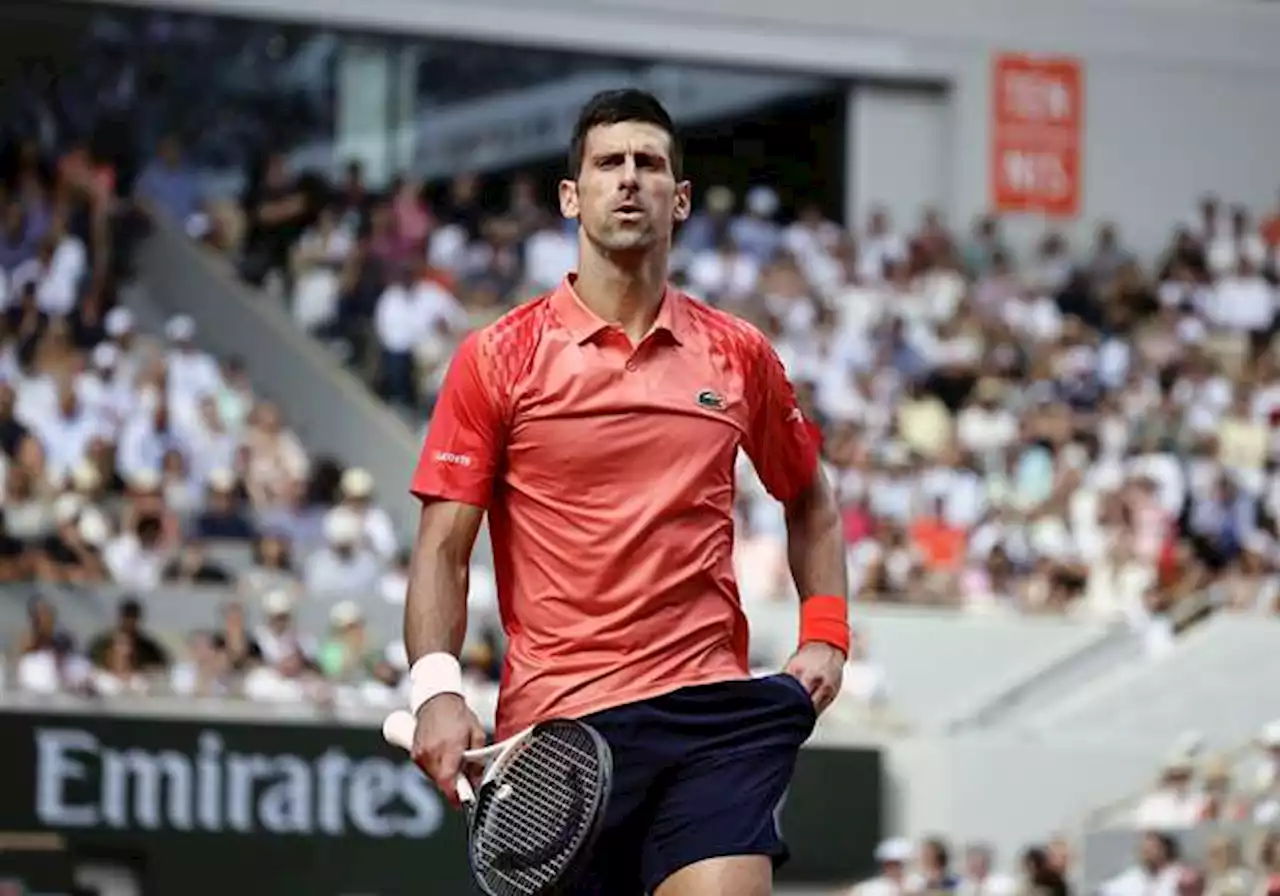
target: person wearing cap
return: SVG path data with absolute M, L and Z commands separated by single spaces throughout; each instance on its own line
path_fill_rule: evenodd
M 360 518 L 350 508 L 339 506 L 329 511 L 324 518 L 325 545 L 311 554 L 305 561 L 303 580 L 308 594 L 330 594 L 345 595 L 370 593 L 375 587 L 381 571 L 381 564 L 375 555 L 364 544 L 364 535 Z
M 1165 830 L 1192 827 L 1199 821 L 1203 806 L 1202 796 L 1193 788 L 1196 756 L 1196 750 L 1177 747 L 1167 756 L 1162 766 L 1157 788 L 1143 799 L 1135 813 L 1135 825 L 1146 830 Z
M 390 517 L 385 510 L 373 503 L 374 483 L 372 475 L 362 468 L 349 468 L 344 472 L 340 481 L 341 505 L 349 509 L 358 516 L 361 522 L 365 543 L 385 562 L 394 559 L 398 549 L 396 536 Z
M 222 387 L 221 372 L 214 358 L 198 348 L 195 342 L 196 328 L 194 321 L 188 315 L 176 315 L 166 323 L 165 332 L 171 348 L 166 354 L 167 368 L 167 386 L 175 415 L 182 424 L 195 423 L 199 399 L 207 395 L 216 395 Z
M 318 666 L 329 680 L 349 682 L 362 671 L 370 658 L 364 614 L 358 603 L 352 600 L 343 600 L 332 607 L 329 614 L 330 634 L 321 647 L 318 656 Z
M 909 871 L 914 852 L 913 844 L 905 838 L 895 837 L 881 841 L 876 848 L 874 855 L 875 860 L 879 866 L 879 874 L 852 887 L 848 892 L 849 896 L 901 896 L 912 891 L 914 886 L 913 876 Z
M 296 652 L 308 658 L 316 653 L 315 641 L 308 635 L 298 634 L 294 619 L 295 597 L 286 589 L 278 589 L 267 593 L 263 598 L 262 605 L 265 622 L 255 629 L 253 639 L 264 663 L 272 666 L 277 665 Z
M 97 420 L 101 429 L 112 434 L 116 433 L 132 415 L 137 400 L 129 384 L 121 381 L 117 371 L 121 361 L 121 353 L 117 346 L 108 341 L 96 345 L 91 355 L 89 368 L 78 377 L 76 382 L 77 390 L 86 408 Z

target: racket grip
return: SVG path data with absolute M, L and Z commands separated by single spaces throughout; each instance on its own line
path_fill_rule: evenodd
M 416 718 L 405 710 L 397 710 L 389 715 L 384 721 L 382 729 L 384 738 L 388 744 L 398 747 L 408 752 L 412 750 L 416 727 Z
M 462 774 L 457 777 L 456 784 L 458 796 L 461 802 L 468 805 L 474 803 L 475 799 L 474 789 L 466 775 Z

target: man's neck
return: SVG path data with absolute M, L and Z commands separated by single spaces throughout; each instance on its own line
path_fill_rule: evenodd
M 581 252 L 578 273 L 573 287 L 583 302 L 604 321 L 620 325 L 633 342 L 638 342 L 648 333 L 656 318 L 665 288 L 667 269 L 667 253 L 654 253 L 633 264 L 630 260 L 622 261 L 593 252 Z

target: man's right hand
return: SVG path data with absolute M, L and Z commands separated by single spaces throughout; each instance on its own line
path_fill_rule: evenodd
M 461 804 L 457 791 L 457 777 L 463 769 L 463 753 L 467 750 L 482 748 L 486 745 L 486 735 L 478 718 L 460 695 L 449 693 L 435 696 L 422 706 L 417 713 L 412 759 L 436 785 L 451 805 L 456 808 Z

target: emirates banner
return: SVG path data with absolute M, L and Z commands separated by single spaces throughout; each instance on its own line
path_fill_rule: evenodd
M 0 761 L 7 773 L 0 803 L 0 893 L 75 893 L 71 881 L 99 874 L 130 881 L 141 894 L 204 896 L 304 893 L 308 896 L 374 896 L 472 893 L 467 870 L 464 817 L 448 809 L 419 771 L 373 730 L 323 725 L 0 712 Z M 805 750 L 781 820 L 794 853 L 786 879 L 826 883 L 850 880 L 868 870 L 880 829 L 880 761 L 876 751 Z

